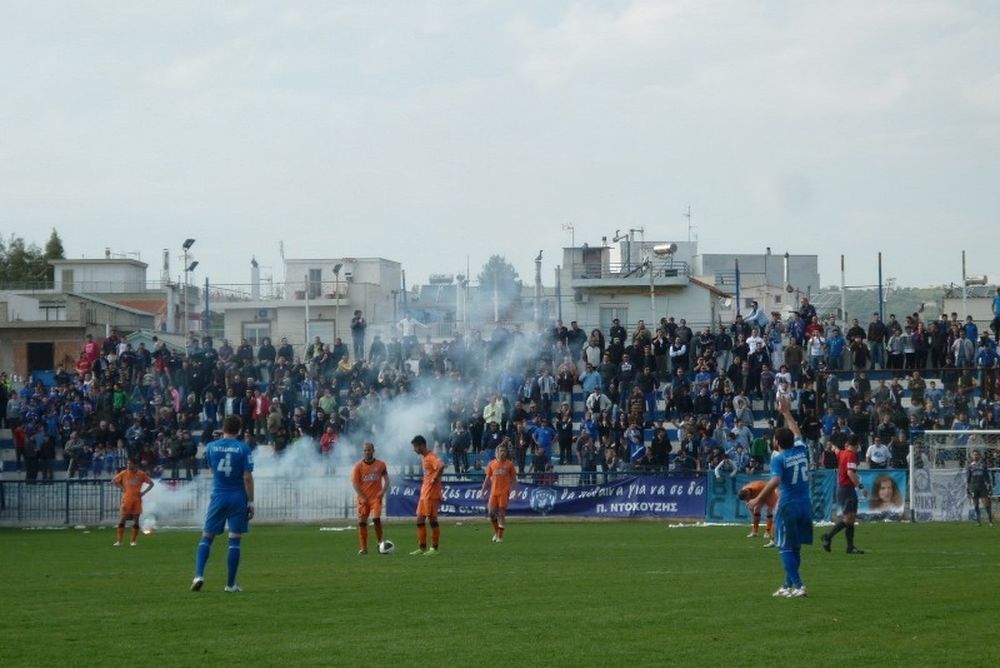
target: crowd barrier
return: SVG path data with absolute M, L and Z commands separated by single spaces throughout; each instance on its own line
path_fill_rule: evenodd
M 702 519 L 710 523 L 746 523 L 750 519 L 744 503 L 737 496 L 743 484 L 766 476 L 736 475 L 681 475 L 587 472 L 560 476 L 558 483 L 528 475 L 512 493 L 508 513 L 517 516 L 566 516 L 620 518 Z M 92 525 L 116 522 L 121 492 L 106 481 L 71 481 L 47 482 L 3 481 L 0 485 L 0 524 L 12 526 L 65 525 Z M 355 517 L 355 499 L 350 483 L 344 475 L 321 477 L 258 477 L 255 482 L 257 522 L 306 522 Z M 161 480 L 144 499 L 144 519 L 160 526 L 199 526 L 210 496 L 211 477 L 201 476 L 192 481 Z M 874 520 L 898 520 L 908 516 L 908 471 L 900 469 L 858 471 L 870 496 L 860 498 L 859 516 Z M 449 476 L 445 480 L 441 515 L 457 517 L 485 515 L 486 498 L 480 495 L 482 476 Z M 810 476 L 814 521 L 831 520 L 839 511 L 835 503 L 836 470 L 817 469 Z M 394 474 L 386 505 L 387 516 L 412 517 L 415 513 L 421 483 L 418 477 Z

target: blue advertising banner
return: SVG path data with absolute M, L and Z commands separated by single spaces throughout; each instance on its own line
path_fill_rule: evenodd
M 602 485 L 567 487 L 521 483 L 511 494 L 507 515 L 569 515 L 620 518 L 644 517 L 684 518 L 703 517 L 705 505 L 705 486 L 703 477 L 672 477 L 637 476 Z M 444 484 L 444 493 L 439 513 L 443 516 L 470 516 L 486 514 L 486 498 L 479 495 L 480 483 L 470 482 L 450 482 Z M 421 486 L 420 480 L 393 480 L 387 499 L 387 512 L 389 516 L 411 516 L 415 514 Z
M 907 472 L 903 470 L 860 470 L 859 475 L 871 498 L 859 495 L 859 515 L 869 519 L 901 519 L 907 492 Z M 770 476 L 738 474 L 732 477 L 725 475 L 721 479 L 709 474 L 706 504 L 706 521 L 724 523 L 749 523 L 751 518 L 744 502 L 739 500 L 738 493 L 744 485 L 754 480 L 767 480 Z M 833 469 L 815 469 L 810 472 L 811 496 L 814 521 L 832 520 L 840 511 L 835 502 L 837 471 Z

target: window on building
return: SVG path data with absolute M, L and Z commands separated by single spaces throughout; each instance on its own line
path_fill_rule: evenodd
M 48 321 L 66 321 L 66 309 L 65 304 L 43 304 L 39 306 L 42 312 L 43 320 Z
M 309 269 L 308 274 L 308 294 L 311 299 L 319 298 L 322 293 L 322 269 Z
M 269 322 L 245 322 L 242 327 L 242 337 L 247 339 L 248 343 L 255 347 L 260 346 L 264 338 L 270 338 L 271 334 L 271 326 Z
M 629 329 L 628 312 L 627 306 L 602 306 L 600 309 L 600 329 L 605 333 L 609 331 L 614 319 L 619 319 L 621 325 Z

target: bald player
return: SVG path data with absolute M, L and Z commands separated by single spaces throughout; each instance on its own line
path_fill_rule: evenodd
M 137 462 L 133 457 L 128 460 L 127 468 L 119 473 L 112 479 L 112 483 L 120 488 L 123 494 L 120 510 L 120 517 L 117 529 L 115 546 L 120 546 L 123 539 L 126 523 L 129 519 L 133 520 L 130 545 L 136 547 L 139 530 L 139 522 L 142 511 L 142 497 L 151 490 L 154 484 L 147 474 L 137 468 Z
M 490 519 L 494 529 L 493 542 L 502 542 L 504 533 L 506 512 L 511 491 L 517 483 L 516 469 L 509 455 L 509 446 L 506 439 L 496 448 L 496 457 L 489 463 L 485 472 L 483 484 L 480 492 L 481 496 L 486 494 L 487 485 L 491 487 L 487 508 Z
M 363 459 L 356 463 L 352 472 L 352 483 L 357 496 L 357 503 L 360 555 L 368 555 L 368 520 L 371 515 L 378 543 L 382 543 L 383 533 L 381 518 L 383 500 L 389 488 L 389 480 L 386 466 L 383 461 L 375 458 L 375 445 L 366 441 L 363 446 Z
M 420 456 L 422 461 L 423 477 L 421 492 L 417 507 L 418 548 L 409 554 L 414 555 L 437 556 L 439 547 L 440 529 L 437 516 L 443 493 L 443 485 L 441 481 L 444 465 L 441 459 L 432 451 L 428 448 L 426 439 L 421 435 L 417 435 L 410 441 L 415 453 Z M 432 536 L 431 546 L 428 550 L 426 526 L 429 522 Z

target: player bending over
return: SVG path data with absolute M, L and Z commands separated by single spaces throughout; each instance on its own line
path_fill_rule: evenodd
M 494 529 L 493 542 L 502 542 L 505 528 L 505 517 L 511 490 L 517 483 L 516 469 L 510 458 L 508 445 L 505 440 L 497 447 L 495 458 L 488 464 L 480 494 L 485 496 L 487 485 L 492 486 L 487 506 L 488 514 Z
M 802 440 L 801 432 L 791 411 L 787 397 L 781 397 L 778 402 L 779 411 L 786 426 L 775 429 L 771 448 L 777 451 L 771 458 L 771 477 L 760 492 L 747 503 L 751 511 L 757 511 L 774 490 L 781 490 L 775 515 L 776 531 L 775 542 L 785 570 L 785 582 L 773 595 L 777 597 L 796 598 L 808 595 L 800 576 L 801 546 L 812 544 L 813 531 L 809 484 L 809 460 L 808 451 Z
M 385 462 L 374 457 L 375 445 L 369 441 L 363 444 L 363 459 L 355 464 L 352 474 L 352 483 L 357 496 L 358 525 L 360 546 L 359 555 L 368 554 L 368 522 L 369 516 L 373 517 L 372 521 L 375 528 L 377 542 L 381 543 L 383 539 L 383 528 L 381 522 L 383 499 L 389 488 L 389 480 Z
M 154 484 L 147 474 L 137 468 L 137 461 L 133 458 L 129 458 L 127 468 L 119 473 L 112 479 L 112 483 L 122 489 L 123 495 L 120 510 L 120 517 L 116 533 L 116 541 L 113 546 L 120 546 L 124 536 L 126 523 L 129 519 L 133 520 L 130 546 L 136 546 L 139 533 L 139 523 L 142 512 L 142 497 L 152 489 Z
M 993 527 L 993 518 L 991 504 L 991 494 L 993 486 L 993 477 L 979 450 L 973 450 L 971 460 L 967 468 L 967 487 L 969 496 L 973 499 L 977 524 L 982 525 L 980 507 L 981 503 L 985 507 L 988 517 L 989 525 Z
M 773 525 L 774 511 L 778 501 L 778 491 L 773 491 L 764 501 L 767 507 L 766 526 L 766 533 L 770 541 L 763 546 L 768 548 L 775 547 Z M 757 496 L 767 483 L 763 480 L 756 480 L 748 483 L 741 488 L 738 497 L 742 501 L 747 502 Z M 761 513 L 759 508 L 752 511 L 752 532 L 746 537 L 751 538 L 758 538 Z
M 191 591 L 200 591 L 204 583 L 204 572 L 214 537 L 222 532 L 228 523 L 227 584 L 224 591 L 232 593 L 242 591 L 236 582 L 241 550 L 241 535 L 249 531 L 249 521 L 254 516 L 254 497 L 253 458 L 251 448 L 239 438 L 243 423 L 238 415 L 229 415 L 224 420 L 222 438 L 208 444 L 206 448 L 206 458 L 213 475 L 213 488 L 204 526 L 203 535 L 197 547 L 195 576 L 192 582 Z
M 416 435 L 411 441 L 414 452 L 422 458 L 423 478 L 421 493 L 417 508 L 418 549 L 409 554 L 418 555 L 436 556 L 438 552 L 440 535 L 440 527 L 438 521 L 438 512 L 443 494 L 443 487 L 441 479 L 444 468 L 443 462 L 435 453 L 428 449 L 426 439 L 421 435 Z M 432 540 L 430 549 L 427 548 L 427 535 L 426 526 L 429 522 L 431 528 Z

